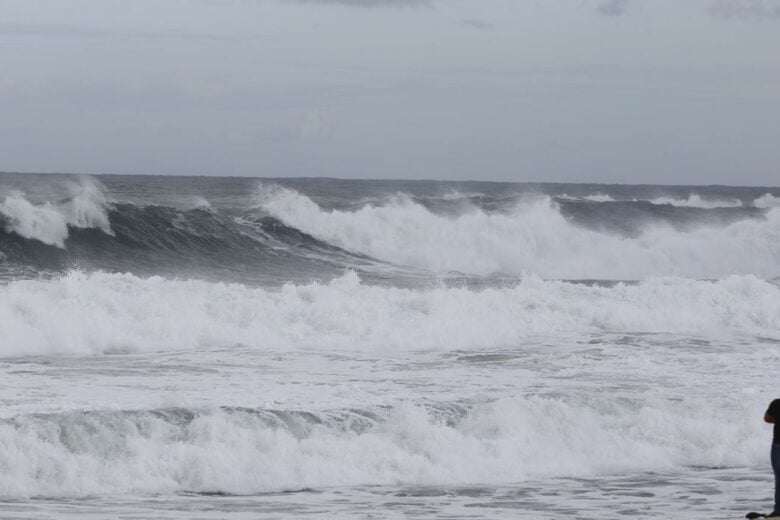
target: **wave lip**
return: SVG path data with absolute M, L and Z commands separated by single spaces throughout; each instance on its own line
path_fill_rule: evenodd
M 65 185 L 70 194 L 54 203 L 47 201 L 41 204 L 35 204 L 29 201 L 21 191 L 13 191 L 0 204 L 0 222 L 4 221 L 6 232 L 15 233 L 25 238 L 36 240 L 48 245 L 64 248 L 65 242 L 69 235 L 69 227 L 78 228 L 97 228 L 109 235 L 113 235 L 109 220 L 108 212 L 110 208 L 109 202 L 100 183 L 88 177 L 82 177 L 78 183 L 72 182 Z

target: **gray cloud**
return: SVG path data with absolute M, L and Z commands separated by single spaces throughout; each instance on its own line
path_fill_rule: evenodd
M 579 0 L 561 3 L 538 0 L 241 0 L 117 1 L 94 0 L 1 2 L 0 29 L 0 169 L 140 173 L 149 172 L 366 177 L 414 176 L 522 180 L 735 184 L 776 184 L 780 155 L 775 138 L 780 112 L 779 70 L 772 50 L 780 47 L 779 17 L 771 18 L 780 0 L 753 3 L 718 0 Z
M 60 38 L 92 38 L 96 39 L 109 38 L 115 39 L 122 38 L 153 40 L 167 39 L 178 40 L 225 41 L 235 41 L 243 38 L 231 35 L 226 35 L 177 31 L 173 30 L 153 31 L 138 31 L 102 30 L 76 25 L 28 23 L 6 23 L 0 22 L 0 35 Z
M 457 25 L 461 26 L 481 30 L 491 30 L 495 28 L 493 24 L 478 19 L 472 18 L 458 20 Z
M 433 6 L 433 0 L 285 0 L 289 3 L 310 4 L 335 5 L 340 5 L 365 8 L 384 7 L 429 7 Z
M 628 5 L 630 0 L 607 0 L 599 5 L 596 9 L 596 12 L 602 15 L 609 16 L 621 16 L 626 13 Z
M 780 19 L 780 0 L 718 0 L 710 7 L 710 12 L 715 15 L 732 18 L 776 18 Z

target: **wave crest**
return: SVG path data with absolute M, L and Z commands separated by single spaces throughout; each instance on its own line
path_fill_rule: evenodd
M 55 203 L 49 201 L 39 204 L 31 203 L 21 191 L 12 191 L 0 205 L 0 220 L 4 221 L 5 230 L 9 233 L 15 233 L 25 238 L 39 241 L 45 244 L 63 248 L 69 235 L 68 228 L 97 228 L 109 235 L 113 235 L 109 220 L 110 204 L 100 184 L 93 179 L 85 177 L 78 182 L 72 182 L 63 186 L 71 193 Z

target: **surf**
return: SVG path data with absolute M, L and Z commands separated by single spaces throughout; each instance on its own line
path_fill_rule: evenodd
M 389 485 L 495 485 L 561 477 L 586 477 L 674 470 L 693 466 L 756 465 L 763 453 L 757 429 L 748 419 L 754 410 L 706 407 L 706 402 L 671 403 L 654 398 L 628 400 L 611 396 L 538 396 L 508 397 L 481 403 L 401 403 L 392 407 L 302 411 L 260 408 L 177 408 L 77 411 L 24 415 L 0 419 L 0 496 L 13 498 L 36 497 L 80 497 L 92 495 L 194 493 L 253 494 L 297 489 Z M 558 421 L 564 417 L 575 427 L 562 428 Z
M 150 352 L 241 345 L 257 349 L 286 351 L 295 349 L 388 351 L 481 349 L 513 346 L 539 335 L 617 331 L 685 334 L 710 338 L 759 337 L 780 339 L 780 286 L 751 276 L 733 276 L 713 282 L 674 278 L 651 279 L 637 284 L 597 285 L 552 281 L 530 276 L 508 286 L 479 289 L 439 286 L 411 289 L 364 284 L 354 271 L 328 282 L 288 283 L 278 289 L 196 280 L 170 280 L 159 276 L 143 278 L 128 274 L 73 272 L 50 280 L 19 280 L 0 286 L 0 356 L 61 355 L 97 355 L 121 352 Z

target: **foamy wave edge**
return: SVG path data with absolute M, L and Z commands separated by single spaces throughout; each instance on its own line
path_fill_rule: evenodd
M 559 397 L 545 396 L 510 397 L 464 407 L 402 403 L 390 409 L 305 412 L 235 409 L 198 410 L 94 411 L 22 416 L 0 420 L 0 496 L 76 496 L 125 493 L 214 492 L 244 494 L 323 487 L 373 485 L 449 485 L 514 483 L 531 479 L 674 470 L 686 466 L 752 466 L 765 459 L 765 447 L 757 420 L 760 407 L 698 400 L 668 401 L 656 398 L 628 399 L 604 395 Z
M 127 274 L 73 272 L 57 279 L 16 281 L 0 286 L 0 353 L 1 357 L 48 354 L 91 354 L 177 350 L 241 345 L 259 349 L 402 350 L 455 350 L 513 346 L 534 335 L 571 332 L 634 331 L 699 335 L 708 337 L 757 336 L 780 339 L 780 287 L 752 276 L 734 276 L 717 281 L 664 278 L 607 287 L 544 280 L 531 276 L 512 287 L 472 290 L 465 288 L 433 288 L 413 290 L 365 285 L 353 271 L 331 282 L 302 285 L 289 284 L 278 290 L 200 281 L 178 281 L 155 277 L 145 279 Z

